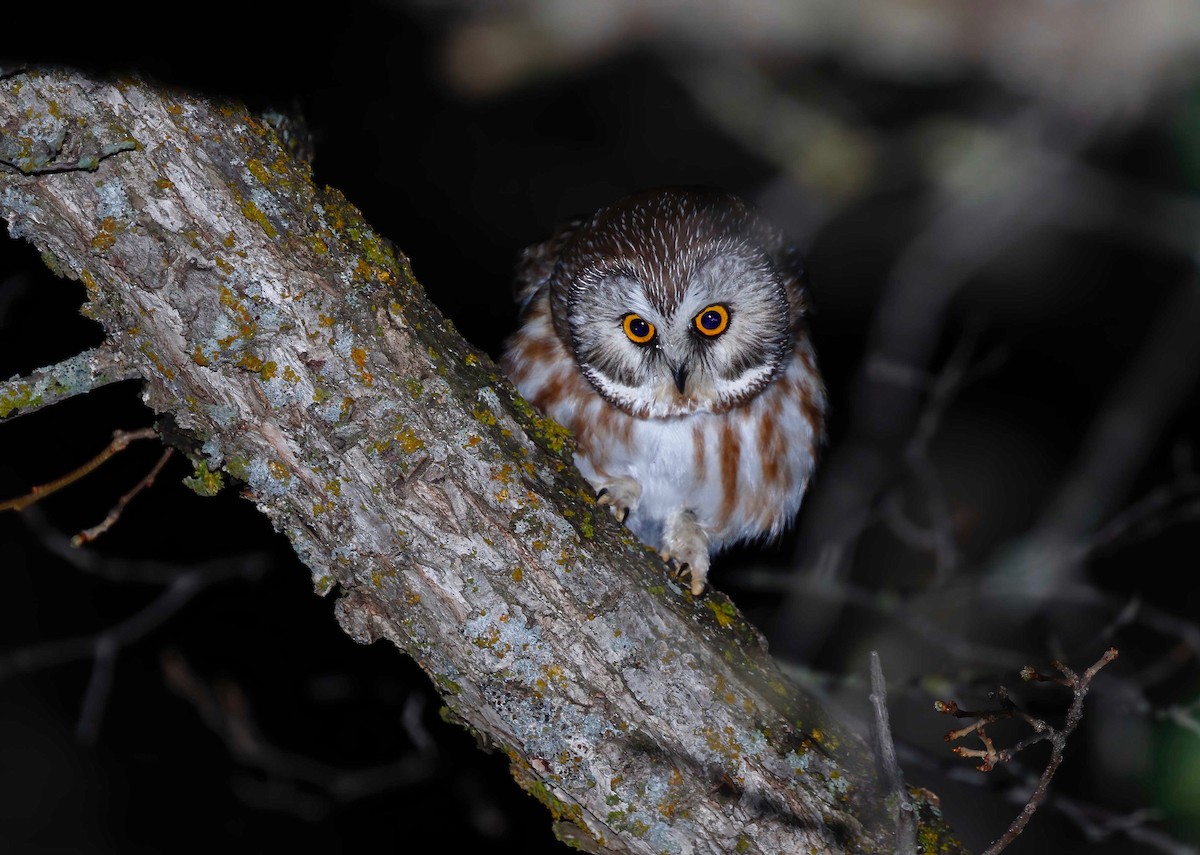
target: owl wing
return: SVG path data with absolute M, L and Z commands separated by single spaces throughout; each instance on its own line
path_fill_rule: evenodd
M 583 224 L 583 219 L 575 219 L 560 225 L 551 237 L 544 241 L 525 248 L 521 253 L 517 263 L 514 286 L 514 295 L 519 307 L 519 311 L 523 312 L 533 300 L 548 284 L 563 249 Z

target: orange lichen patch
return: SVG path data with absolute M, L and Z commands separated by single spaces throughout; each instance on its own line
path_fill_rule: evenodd
M 117 224 L 113 217 L 107 216 L 100 221 L 100 231 L 92 238 L 90 243 L 93 250 L 102 253 L 110 249 L 115 242 L 116 238 Z
M 237 366 L 253 372 L 258 372 L 264 366 L 264 361 L 260 358 L 253 354 L 248 353 L 244 353 L 238 361 Z
M 226 347 L 240 337 L 248 338 L 253 336 L 257 330 L 257 321 L 253 313 L 249 310 L 232 290 L 223 284 L 219 293 L 219 302 L 232 312 L 237 323 L 239 335 L 222 339 L 218 342 L 222 347 Z
M 425 448 L 425 442 L 418 437 L 411 428 L 406 427 L 395 434 L 395 438 L 402 451 L 407 454 L 411 454 L 416 452 Z
M 497 480 L 507 484 L 511 483 L 514 469 L 511 464 L 505 463 L 490 475 L 492 480 Z
M 175 379 L 175 373 L 159 356 L 150 346 L 148 342 L 142 342 L 138 350 L 145 355 L 154 365 L 159 374 L 169 380 Z
M 684 778 L 679 769 L 673 767 L 667 779 L 668 788 L 666 797 L 660 801 L 657 807 L 659 811 L 665 818 L 670 819 L 677 817 L 685 817 L 689 814 L 686 809 L 681 809 L 685 793 L 682 789 Z
M 367 355 L 366 351 L 362 348 L 351 348 L 351 359 L 359 370 L 359 377 L 366 386 L 373 386 L 373 375 L 366 369 Z

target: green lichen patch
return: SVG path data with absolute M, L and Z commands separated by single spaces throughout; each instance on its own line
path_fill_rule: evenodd
M 205 460 L 195 460 L 193 475 L 183 478 L 183 484 L 200 496 L 214 496 L 224 487 L 224 479 L 219 471 L 210 470 Z
M 946 822 L 933 794 L 918 787 L 908 787 L 917 818 L 917 845 L 919 855 L 966 855 L 967 851 L 960 840 L 954 836 L 952 830 Z
M 249 465 L 249 461 L 245 456 L 237 455 L 229 459 L 225 464 L 225 470 L 233 477 L 243 482 L 248 482 L 250 477 Z
M 562 839 L 564 838 L 557 826 L 560 823 L 567 823 L 573 828 L 571 837 L 576 833 L 574 829 L 587 840 L 595 844 L 600 844 L 600 840 L 585 822 L 583 809 L 578 803 L 561 800 L 533 771 L 529 764 L 513 750 L 506 749 L 510 762 L 510 771 L 514 779 L 522 789 L 531 795 L 549 810 L 556 824 L 556 834 Z M 581 845 L 578 840 L 571 845 Z
M 260 207 L 251 200 L 246 200 L 242 206 L 242 214 L 249 220 L 259 225 L 268 238 L 274 239 L 279 233 L 267 217 Z
M 49 250 L 43 250 L 40 255 L 43 264 L 56 276 L 60 278 L 74 278 L 74 272 L 56 255 Z
M 523 397 L 517 396 L 511 399 L 513 407 L 525 423 L 530 434 L 538 440 L 548 450 L 555 455 L 569 460 L 573 454 L 572 435 L 571 431 L 553 420 L 540 414 Z
M 726 600 L 718 602 L 711 597 L 705 601 L 706 607 L 712 612 L 718 623 L 723 628 L 730 628 L 738 617 L 738 613 L 731 601 Z
M 18 412 L 28 407 L 41 405 L 43 401 L 42 394 L 34 391 L 33 387 L 26 383 L 21 383 L 0 393 L 0 418 L 5 418 L 11 413 Z

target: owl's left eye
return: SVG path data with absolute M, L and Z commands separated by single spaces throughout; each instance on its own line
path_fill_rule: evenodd
M 729 310 L 723 305 L 715 304 L 707 307 L 694 317 L 695 328 L 702 334 L 708 337 L 715 337 L 724 332 L 729 322 Z

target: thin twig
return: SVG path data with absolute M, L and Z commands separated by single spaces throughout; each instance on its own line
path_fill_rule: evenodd
M 80 532 L 73 537 L 71 541 L 72 545 L 77 547 L 92 541 L 108 530 L 114 525 L 129 502 L 144 489 L 148 488 L 153 485 L 154 481 L 173 453 L 173 449 L 168 447 L 163 452 L 159 459 L 149 473 L 145 476 L 130 490 L 121 496 L 116 504 L 101 523 Z
M 1082 719 L 1082 707 L 1091 682 L 1099 670 L 1119 656 L 1116 648 L 1110 648 L 1080 676 L 1059 660 L 1053 663 L 1059 675 L 1043 675 L 1028 665 L 1022 671 L 1022 678 L 1028 681 L 1054 682 L 1072 689 L 1073 697 L 1062 728 L 1057 729 L 1017 709 L 1002 688 L 998 694 L 1002 707 L 998 710 L 975 712 L 963 710 L 953 701 L 936 701 L 935 710 L 956 717 L 973 717 L 979 719 L 973 725 L 947 733 L 946 740 L 952 741 L 974 732 L 985 746 L 982 750 L 957 747 L 953 751 L 961 756 L 980 758 L 983 762 L 978 768 L 982 771 L 990 771 L 996 764 L 1010 760 L 1020 751 L 1036 742 L 1049 741 L 1052 747 L 1050 757 L 1033 792 L 1007 830 L 984 851 L 981 855 L 996 855 L 1013 842 L 1022 832 L 1030 819 L 1045 799 L 1049 784 L 1061 764 L 1068 738 Z M 1003 718 L 1020 718 L 1036 730 L 1036 734 L 1010 749 L 998 750 L 984 731 L 984 725 Z
M 46 484 L 35 486 L 26 494 L 0 503 L 0 511 L 11 510 L 19 511 L 55 492 L 85 477 L 117 453 L 124 450 L 131 442 L 144 439 L 157 439 L 158 435 L 154 428 L 145 428 L 132 431 L 114 431 L 112 440 L 107 447 L 89 461 L 71 472 Z

